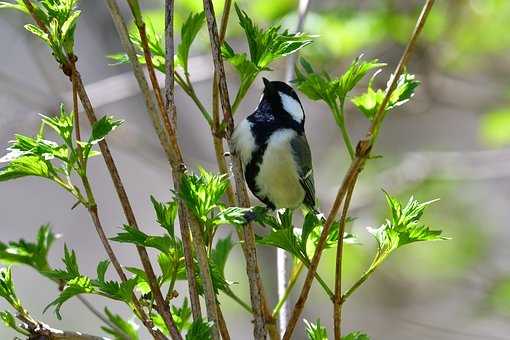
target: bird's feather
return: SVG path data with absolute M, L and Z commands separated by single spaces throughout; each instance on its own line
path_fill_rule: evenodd
M 315 187 L 313 173 L 311 151 L 305 135 L 303 134 L 297 134 L 290 142 L 294 158 L 298 167 L 298 171 L 300 178 L 300 182 L 302 186 L 305 191 L 305 195 L 304 204 L 312 208 L 315 206 Z

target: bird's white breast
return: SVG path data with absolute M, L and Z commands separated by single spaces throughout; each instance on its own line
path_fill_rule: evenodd
M 296 122 L 300 123 L 302 122 L 304 117 L 304 113 L 302 107 L 298 101 L 292 97 L 284 93 L 280 92 L 279 93 L 281 100 L 283 109 L 289 113 L 293 118 Z
M 296 135 L 295 131 L 291 129 L 280 129 L 273 133 L 268 141 L 266 150 L 263 157 L 256 180 L 260 195 L 265 196 L 278 208 L 297 208 L 302 204 L 305 194 L 304 190 L 299 181 L 299 177 L 290 142 Z
M 236 128 L 232 137 L 235 145 L 236 151 L 240 154 L 244 167 L 250 159 L 252 152 L 256 149 L 255 139 L 251 131 L 251 123 L 245 118 Z

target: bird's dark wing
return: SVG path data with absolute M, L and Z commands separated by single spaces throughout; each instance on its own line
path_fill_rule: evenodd
M 315 208 L 315 188 L 313 175 L 312 160 L 311 155 L 310 148 L 305 135 L 303 134 L 298 134 L 290 142 L 293 153 L 294 158 L 298 167 L 298 173 L 300 177 L 300 182 L 302 186 L 305 191 L 305 195 L 304 204 L 311 208 Z

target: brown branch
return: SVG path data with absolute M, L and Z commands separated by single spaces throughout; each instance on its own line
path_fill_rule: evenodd
M 41 339 L 64 340 L 109 340 L 109 338 L 86 334 L 81 332 L 62 330 L 53 328 L 46 324 L 34 319 L 29 315 L 25 312 L 24 314 L 19 314 L 15 316 L 21 321 L 20 328 L 24 330 L 30 334 L 30 339 Z
M 341 289 L 342 277 L 343 250 L 345 229 L 348 213 L 350 203 L 356 182 L 356 180 L 354 180 L 349 188 L 345 198 L 342 214 L 340 220 L 338 236 L 336 259 L 335 282 L 335 293 L 333 301 L 334 329 L 335 339 L 341 339 L 341 319 L 342 305 L 343 301 L 341 296 L 342 292 Z
M 175 132 L 175 129 L 165 111 L 160 112 L 164 123 L 164 130 L 161 125 L 161 121 L 157 114 L 154 106 L 152 97 L 148 89 L 148 85 L 142 71 L 132 44 L 129 38 L 124 20 L 120 14 L 118 6 L 115 0 L 107 0 L 108 6 L 121 40 L 121 42 L 127 53 L 131 63 L 135 71 L 134 73 L 145 97 L 149 113 L 171 166 L 176 179 L 176 183 L 180 183 L 184 174 L 185 168 Z M 189 224 L 196 247 L 196 251 L 205 292 L 206 302 L 206 306 L 209 320 L 214 322 L 212 329 L 212 333 L 213 339 L 219 339 L 218 327 L 218 320 L 216 298 L 213 285 L 207 256 L 202 236 L 201 227 L 196 219 L 189 212 L 181 202 L 179 208 L 184 212 L 179 215 L 189 217 Z
M 170 118 L 175 127 L 177 123 L 177 116 L 174 98 L 174 42 L 173 24 L 174 8 L 174 0 L 166 0 L 165 5 L 165 40 L 166 52 L 165 65 L 166 69 L 165 86 L 166 115 Z M 179 209 L 179 222 L 184 251 L 186 267 L 186 272 L 192 312 L 193 320 L 197 320 L 201 318 L 201 310 L 192 251 L 192 247 L 188 219 L 184 207 Z M 174 189 L 178 192 L 180 183 L 174 172 L 173 177 Z
M 143 268 L 147 275 L 148 282 L 156 302 L 156 308 L 163 318 L 173 339 L 178 339 L 182 338 L 171 316 L 168 305 L 165 301 L 158 284 L 156 276 L 146 249 L 144 247 L 136 246 Z M 129 225 L 134 228 L 139 229 L 137 222 L 128 197 L 112 156 L 108 145 L 104 139 L 98 143 L 111 177 L 126 218 Z M 76 71 L 78 82 L 78 90 L 80 98 L 88 118 L 91 124 L 95 123 L 97 119 L 94 112 L 78 71 Z
M 362 169 L 376 139 L 381 125 L 385 115 L 386 106 L 389 101 L 391 95 L 397 85 L 398 80 L 409 60 L 419 35 L 423 28 L 429 13 L 434 3 L 434 0 L 427 0 L 423 7 L 422 11 L 406 48 L 392 76 L 391 82 L 386 91 L 385 96 L 373 120 L 367 135 L 364 139 L 359 142 L 356 151 L 356 156 L 353 160 L 338 192 L 335 201 L 324 226 L 315 252 L 300 295 L 296 303 L 283 339 L 290 340 L 299 318 L 304 308 L 313 280 L 313 278 L 318 266 L 328 233 L 343 200 L 346 195 L 349 188 L 357 178 Z
M 223 114 L 224 118 L 227 123 L 226 135 L 233 160 L 233 169 L 236 186 L 238 204 L 243 207 L 249 207 L 250 205 L 248 193 L 244 181 L 241 162 L 239 156 L 232 153 L 234 150 L 231 135 L 233 131 L 234 125 L 229 98 L 225 72 L 222 58 L 220 50 L 220 40 L 216 23 L 213 6 L 211 0 L 204 0 L 203 3 L 206 16 L 211 46 L 215 72 L 218 78 L 218 84 L 220 100 L 223 110 Z M 263 289 L 256 255 L 255 238 L 252 225 L 248 223 L 243 230 L 244 236 L 246 267 L 248 275 L 252 307 L 254 314 L 254 335 L 255 339 L 265 339 L 266 335 L 266 318 L 269 324 L 274 324 L 271 314 L 268 309 L 263 296 Z

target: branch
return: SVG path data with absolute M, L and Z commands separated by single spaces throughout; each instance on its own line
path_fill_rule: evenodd
M 346 196 L 342 213 L 339 226 L 336 259 L 335 282 L 335 293 L 333 301 L 333 311 L 334 329 L 335 339 L 341 339 L 341 316 L 343 300 L 341 294 L 342 274 L 343 252 L 343 236 L 345 233 L 345 228 L 348 215 L 348 211 L 353 191 L 356 183 L 354 180 L 351 186 L 350 186 Z
M 290 340 L 299 318 L 304 308 L 320 259 L 331 226 L 337 214 L 341 204 L 349 189 L 356 180 L 370 154 L 372 147 L 376 140 L 380 127 L 385 116 L 386 106 L 394 89 L 396 88 L 398 79 L 408 62 L 416 43 L 417 39 L 423 28 L 427 17 L 434 3 L 434 0 L 427 0 L 423 8 L 412 35 L 395 71 L 392 76 L 390 84 L 387 89 L 385 96 L 373 120 L 367 135 L 364 139 L 359 142 L 356 151 L 356 156 L 352 162 L 339 190 L 332 208 L 325 223 L 315 252 L 300 295 L 296 303 L 288 326 L 283 339 Z
M 295 282 L 289 282 L 289 268 L 292 262 L 292 258 L 290 254 L 282 249 L 277 248 L 277 268 L 278 298 L 281 302 L 279 317 L 279 325 L 280 335 L 284 333 L 287 326 L 287 321 L 289 317 L 290 307 L 287 297 L 288 289 L 290 285 L 294 286 Z M 311 0 L 300 0 L 298 7 L 298 19 L 296 27 L 296 33 L 303 30 L 305 19 L 310 6 Z M 286 70 L 286 81 L 289 82 L 295 77 L 295 65 L 299 52 L 291 54 L 287 59 Z
M 220 41 L 213 6 L 211 0 L 204 0 L 203 3 L 206 16 L 214 64 L 214 69 L 218 79 L 218 84 L 220 100 L 223 111 L 224 118 L 227 123 L 226 135 L 230 150 L 233 157 L 233 169 L 236 186 L 238 204 L 243 207 L 250 207 L 249 197 L 244 181 L 241 162 L 239 156 L 234 154 L 234 149 L 231 137 L 234 127 L 234 123 L 230 103 L 224 67 L 220 49 Z M 256 255 L 255 238 L 252 225 L 248 223 L 243 230 L 244 236 L 246 267 L 249 281 L 251 302 L 254 315 L 254 339 L 265 339 L 266 335 L 265 318 L 269 321 L 272 319 L 263 295 L 263 289 Z
M 29 315 L 25 313 L 25 315 L 19 313 L 16 317 L 22 322 L 21 327 L 30 334 L 30 339 L 41 339 L 64 340 L 110 340 L 109 338 L 96 336 L 83 333 L 75 331 L 69 331 L 57 329 L 51 327 L 39 321 L 35 320 Z
M 165 5 L 165 38 L 166 54 L 165 63 L 166 67 L 165 88 L 165 100 L 166 114 L 171 120 L 175 127 L 177 123 L 177 116 L 174 97 L 174 43 L 173 30 L 174 0 L 166 0 Z M 201 319 L 201 310 L 192 251 L 192 246 L 188 221 L 189 220 L 184 209 L 179 208 L 179 223 L 184 251 L 186 267 L 186 273 L 193 317 L 195 321 Z M 179 182 L 174 173 L 173 178 L 174 188 L 178 193 L 179 187 Z
M 157 113 L 145 78 L 142 71 L 133 46 L 130 40 L 124 20 L 121 15 L 117 4 L 115 0 L 107 0 L 109 9 L 124 48 L 134 69 L 134 73 L 148 105 L 148 110 L 161 143 L 172 168 L 175 179 L 174 185 L 178 186 L 186 169 L 183 161 L 182 156 L 175 132 L 175 128 L 165 112 L 160 112 L 164 123 L 164 130 L 161 125 L 161 121 Z M 214 322 L 212 329 L 213 339 L 218 339 L 219 335 L 217 325 L 219 324 L 218 320 L 216 299 L 206 252 L 201 232 L 201 227 L 198 222 L 185 207 L 181 201 L 179 205 L 180 213 L 180 217 L 187 217 L 196 247 L 196 251 L 205 292 L 207 312 L 209 320 Z

